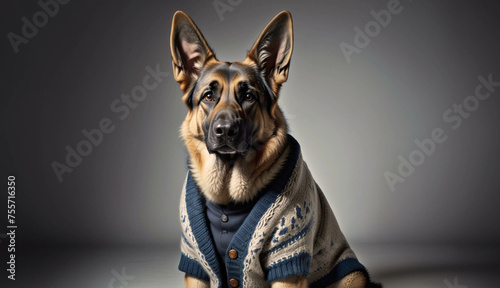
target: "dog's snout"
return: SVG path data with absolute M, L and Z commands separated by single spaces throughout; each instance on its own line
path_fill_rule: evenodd
M 203 128 L 204 133 L 207 133 L 206 143 L 209 153 L 228 154 L 242 154 L 246 153 L 250 146 L 249 144 L 248 133 L 249 126 L 234 108 L 224 107 L 216 112 L 211 120 L 207 121 Z
M 239 125 L 238 117 L 229 111 L 220 111 L 216 116 L 214 120 L 213 127 L 213 132 L 216 137 L 220 139 L 224 139 L 224 138 L 228 139 L 233 139 L 237 137 L 240 130 Z

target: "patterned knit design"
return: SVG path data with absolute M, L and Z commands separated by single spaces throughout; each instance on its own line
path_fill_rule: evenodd
M 300 156 L 289 181 L 274 203 L 263 216 L 257 227 L 256 231 L 261 231 L 254 234 L 250 243 L 249 254 L 245 260 L 244 273 L 244 287 L 266 287 L 267 282 L 290 277 L 296 275 L 303 275 L 307 277 L 309 283 L 314 283 L 333 269 L 337 263 L 344 259 L 356 257 L 346 241 L 329 206 L 323 193 L 314 181 L 306 165 Z M 261 262 L 257 264 L 251 264 L 255 261 Z M 260 265 L 259 269 L 254 269 Z
M 238 258 L 231 259 L 226 255 L 226 271 L 222 271 L 215 255 L 215 247 L 210 236 L 206 218 L 203 214 L 202 197 L 189 173 L 186 182 L 181 201 L 181 221 L 183 232 L 181 248 L 182 252 L 180 270 L 201 279 L 210 279 L 211 287 L 228 287 L 228 279 L 235 279 L 240 283 L 240 287 L 270 287 L 270 282 L 298 275 L 306 276 L 311 287 L 325 287 L 339 280 L 349 273 L 356 271 L 366 272 L 365 268 L 359 263 L 344 237 L 322 191 L 315 182 L 300 153 L 300 145 L 289 135 L 289 146 L 290 152 L 284 166 L 272 183 L 266 187 L 247 218 L 229 245 L 228 250 L 235 249 L 238 253 Z

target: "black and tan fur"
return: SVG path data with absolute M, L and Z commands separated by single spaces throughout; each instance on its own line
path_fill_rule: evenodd
M 185 13 L 178 11 L 173 18 L 171 34 L 171 48 L 174 76 L 184 94 L 182 98 L 189 110 L 181 127 L 181 134 L 190 156 L 190 169 L 197 185 L 208 200 L 223 205 L 233 202 L 250 202 L 262 188 L 271 181 L 283 165 L 276 162 L 280 155 L 287 152 L 287 125 L 282 112 L 277 104 L 281 85 L 287 80 L 293 45 L 292 19 L 289 12 L 284 11 L 277 15 L 266 27 L 255 43 L 244 61 L 231 63 L 218 61 L 214 53 L 195 24 Z M 366 280 L 361 272 L 354 272 L 331 287 L 353 288 L 366 286 Z M 272 283 L 272 287 L 307 287 L 306 279 L 299 277 L 293 277 Z M 186 274 L 186 287 L 210 287 L 207 283 Z

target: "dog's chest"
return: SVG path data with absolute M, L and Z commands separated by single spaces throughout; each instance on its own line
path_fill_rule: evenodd
M 221 260 L 224 262 L 226 251 L 232 239 L 247 217 L 252 209 L 254 203 L 242 204 L 237 204 L 231 203 L 225 207 L 206 200 L 206 213 L 214 243 Z

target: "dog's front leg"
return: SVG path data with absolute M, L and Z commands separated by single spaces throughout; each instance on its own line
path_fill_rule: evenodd
M 349 274 L 337 282 L 327 287 L 330 288 L 362 288 L 366 287 L 367 281 L 366 277 L 365 276 L 362 272 L 357 271 Z
M 211 285 L 207 282 L 194 277 L 188 274 L 185 274 L 185 287 L 188 288 L 209 288 L 210 286 Z
M 296 277 L 291 277 L 286 279 L 274 281 L 271 286 L 273 288 L 307 288 L 308 286 L 307 281 L 304 277 L 294 276 Z
M 359 272 L 354 272 L 349 274 L 343 278 L 339 281 L 327 287 L 329 288 L 362 288 L 366 287 L 367 280 L 363 273 Z M 281 280 L 275 281 L 272 284 L 271 288 L 307 288 L 308 284 L 306 279 L 302 277 L 297 276 Z

